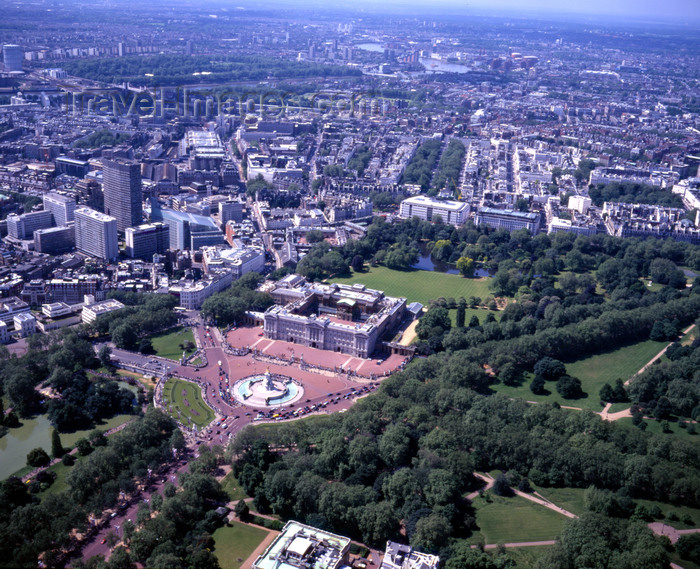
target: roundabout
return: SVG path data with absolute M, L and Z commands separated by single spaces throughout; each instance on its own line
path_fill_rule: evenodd
M 298 401 L 304 395 L 304 388 L 290 377 L 278 374 L 271 374 L 268 368 L 264 374 L 259 374 L 246 377 L 235 382 L 232 390 L 234 399 L 240 403 L 250 406 L 269 408 L 273 408 L 281 405 Z

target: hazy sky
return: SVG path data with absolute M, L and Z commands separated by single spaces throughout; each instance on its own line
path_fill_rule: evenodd
M 700 0 L 580 0 L 576 1 L 556 0 L 429 0 L 421 2 L 417 0 L 382 0 L 378 2 L 370 0 L 353 0 L 357 7 L 364 5 L 371 6 L 376 10 L 381 10 L 381 6 L 421 6 L 423 12 L 441 8 L 452 9 L 459 13 L 487 10 L 491 11 L 512 10 L 523 12 L 550 12 L 554 14 L 569 13 L 627 16 L 633 19 L 644 19 L 649 18 L 667 20 L 696 21 L 700 20 Z

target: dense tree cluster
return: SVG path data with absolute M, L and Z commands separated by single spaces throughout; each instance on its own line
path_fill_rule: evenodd
M 240 55 L 214 56 L 210 55 L 192 56 L 173 54 L 161 54 L 147 57 L 133 56 L 118 58 L 84 60 L 67 62 L 66 71 L 71 75 L 109 83 L 119 83 L 128 82 L 141 86 L 153 85 L 157 86 L 180 85 L 202 82 L 224 84 L 231 81 L 256 80 L 314 77 L 345 76 L 361 75 L 360 71 L 347 66 L 331 65 L 324 65 L 258 56 Z
M 437 162 L 442 142 L 438 139 L 429 139 L 418 147 L 413 157 L 405 168 L 401 182 L 408 184 L 417 184 L 421 186 L 422 191 L 426 192 L 429 190 L 432 176 L 432 172 Z
M 119 348 L 131 350 L 137 349 L 141 340 L 175 324 L 178 318 L 172 309 L 178 304 L 174 296 L 162 294 L 143 294 L 120 291 L 112 291 L 109 296 L 126 304 L 124 309 L 105 314 L 96 319 L 92 327 L 98 334 L 103 335 L 109 333 L 115 345 Z
M 258 311 L 263 311 L 273 304 L 272 298 L 267 294 L 255 290 L 263 278 L 257 273 L 248 273 L 235 282 L 231 287 L 206 299 L 202 305 L 201 313 L 205 318 L 213 320 L 219 326 L 224 327 L 235 322 L 241 323 L 245 317 L 245 312 L 249 310 Z
M 446 189 L 454 192 L 457 188 L 460 177 L 462 165 L 466 151 L 464 144 L 459 140 L 453 137 L 448 144 L 439 161 L 437 169 L 433 178 L 429 194 L 435 195 L 442 189 Z
M 573 412 L 545 405 L 531 405 L 499 395 L 479 395 L 490 383 L 486 372 L 462 351 L 448 357 L 443 354 L 416 361 L 404 371 L 386 380 L 377 394 L 358 402 L 348 413 L 332 416 L 321 422 L 280 425 L 262 434 L 251 427 L 240 434 L 231 448 L 235 473 L 246 492 L 254 496 L 256 508 L 347 534 L 371 544 L 380 544 L 387 538 L 396 537 L 402 527 L 413 546 L 447 556 L 460 554 L 445 547 L 452 537 L 465 537 L 475 526 L 473 510 L 463 496 L 476 486 L 472 472 L 499 469 L 510 474 L 503 485 L 506 492 L 511 480 L 530 480 L 542 486 L 593 487 L 611 492 L 597 497 L 588 492 L 591 508 L 603 508 L 606 496 L 619 495 L 691 505 L 700 504 L 700 452 L 694 443 L 681 439 L 666 439 L 610 423 L 589 412 Z M 622 511 L 624 517 L 635 511 L 634 505 Z M 625 552 L 632 544 L 616 546 Z M 575 564 L 552 567 L 579 567 Z
M 584 567 L 593 567 L 623 569 L 666 569 L 669 565 L 668 557 L 663 545 L 642 522 L 614 519 L 598 514 L 587 514 L 566 523 L 559 541 L 536 564 L 537 569 L 578 569 Z
M 119 413 L 133 412 L 135 403 L 133 394 L 113 381 L 101 378 L 89 380 L 85 371 L 100 366 L 92 345 L 83 335 L 84 329 L 62 331 L 46 335 L 31 336 L 29 353 L 19 358 L 13 356 L 0 360 L 0 373 L 2 392 L 9 400 L 14 412 L 23 418 L 46 410 L 54 426 L 62 431 L 88 428 L 101 420 Z M 38 386 L 50 387 L 58 397 L 50 399 L 45 407 L 42 406 L 42 397 L 38 390 Z M 5 417 L 5 423 L 11 422 L 13 417 Z
M 87 524 L 87 512 L 100 512 L 106 507 L 114 505 L 121 489 L 128 492 L 134 489 L 134 477 L 145 477 L 148 468 L 156 469 L 171 457 L 173 446 L 182 447 L 183 440 L 173 421 L 158 411 L 151 409 L 147 414 L 108 439 L 93 437 L 96 446 L 89 445 L 94 451 L 85 459 L 76 465 L 68 476 L 69 490 L 63 493 L 45 495 L 40 499 L 30 494 L 30 487 L 17 478 L 11 477 L 0 483 L 0 568 L 36 567 L 40 553 L 45 566 L 55 566 L 54 561 L 70 543 L 72 530 L 84 531 Z M 117 564 L 114 569 L 129 566 Z
M 592 200 L 597 206 L 602 207 L 604 202 L 640 203 L 670 207 L 682 208 L 684 207 L 681 197 L 659 187 L 641 183 L 625 182 L 611 182 L 607 184 L 592 185 L 589 189 L 589 195 Z
M 650 415 L 665 419 L 670 414 L 695 420 L 700 419 L 700 348 L 700 340 L 695 340 L 690 346 L 682 346 L 676 342 L 667 352 L 669 361 L 660 363 L 650 367 L 629 384 L 626 390 L 632 403 Z
M 357 172 L 357 177 L 362 177 L 372 157 L 372 152 L 368 145 L 362 145 L 357 147 L 347 164 L 348 168 Z
M 218 505 L 228 501 L 228 497 L 213 476 L 212 465 L 216 465 L 216 456 L 204 445 L 199 459 L 190 463 L 188 472 L 180 476 L 179 491 L 175 492 L 171 484 L 163 495 L 153 493 L 150 504 L 143 503 L 139 510 L 135 522 L 124 534 L 129 550 L 124 549 L 116 560 L 113 554 L 107 564 L 99 557 L 91 559 L 85 564 L 79 563 L 73 566 L 79 569 L 122 569 L 135 566 L 137 562 L 146 567 L 180 569 L 195 567 L 199 569 L 219 569 L 219 564 L 212 551 L 214 547 L 213 533 L 223 522 L 222 517 L 215 511 Z

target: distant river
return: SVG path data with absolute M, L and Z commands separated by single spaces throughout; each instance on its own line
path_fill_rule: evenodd
M 354 46 L 357 48 L 366 51 L 376 52 L 383 53 L 384 49 L 381 44 L 377 43 L 364 43 Z
M 453 63 L 449 63 L 430 58 L 419 58 L 420 62 L 426 70 L 437 72 L 456 73 L 467 73 L 473 70 L 469 66 Z

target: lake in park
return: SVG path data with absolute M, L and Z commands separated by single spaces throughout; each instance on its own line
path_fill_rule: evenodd
M 458 275 L 459 271 L 451 264 L 433 260 L 429 254 L 422 254 L 416 264 L 412 265 L 412 268 L 420 270 L 431 271 Z M 479 268 L 475 270 L 474 277 L 487 277 L 492 276 L 490 272 L 487 269 Z
M 26 466 L 26 456 L 32 449 L 40 447 L 51 455 L 51 436 L 52 426 L 46 414 L 27 419 L 21 419 L 21 427 L 14 429 L 10 429 L 7 434 L 0 438 L 0 480 L 3 480 Z M 61 440 L 64 447 L 74 447 L 77 440 L 90 434 L 95 429 L 91 429 L 70 433 L 61 433 Z M 97 427 L 101 430 L 108 430 L 133 418 L 133 416 L 125 415 L 117 415 Z

